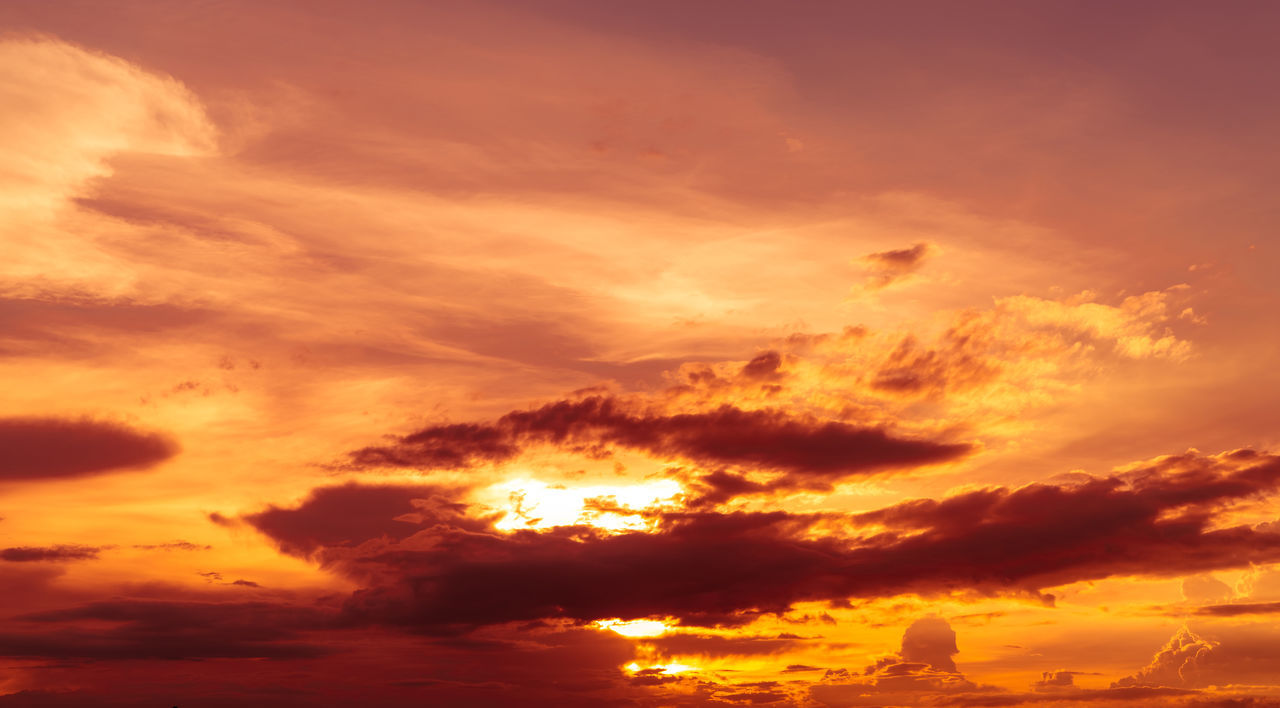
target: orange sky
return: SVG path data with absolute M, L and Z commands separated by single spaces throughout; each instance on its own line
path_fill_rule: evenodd
M 1280 413 L 1280 285 L 1276 235 L 1279 6 L 1266 2 L 636 2 L 55 2 L 11 0 L 0 5 L 0 560 L 0 708 L 35 706 L 931 706 L 1090 705 L 1280 706 Z

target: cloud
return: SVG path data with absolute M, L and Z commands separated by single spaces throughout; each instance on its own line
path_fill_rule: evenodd
M 102 548 L 97 547 L 66 545 L 49 547 L 15 547 L 0 549 L 0 560 L 14 562 L 51 561 L 58 562 L 85 560 L 96 560 Z
M 865 256 L 861 259 L 867 275 L 861 287 L 868 291 L 877 291 L 904 280 L 913 273 L 919 270 L 931 253 L 937 249 L 934 245 L 924 242 L 920 242 L 908 248 L 872 253 Z
M 1280 600 L 1280 568 L 1268 567 L 1255 567 L 1241 577 L 1235 589 L 1237 597 L 1250 600 L 1267 601 Z
M 85 419 L 33 418 L 0 418 L 0 481 L 68 478 L 150 467 L 174 456 L 179 448 L 174 441 L 163 435 L 138 431 L 118 423 Z
M 1042 378 L 1047 370 L 1060 377 L 1078 366 L 1097 367 L 1097 345 L 1108 346 L 1118 359 L 1164 358 L 1181 361 L 1191 353 L 1191 344 L 1168 331 L 1170 304 L 1182 296 L 1178 290 L 1171 289 L 1128 296 L 1114 306 L 1093 301 L 1097 293 L 1086 292 L 1058 301 L 1024 295 L 996 298 L 994 309 L 957 312 L 949 326 L 932 343 L 922 343 L 916 335 L 907 334 L 878 362 L 869 386 L 875 391 L 906 396 L 927 395 L 936 398 L 969 390 L 998 388 L 1001 381 L 1024 372 Z M 1038 390 L 1054 382 L 1027 380 L 1018 385 Z
M 1229 617 L 1245 615 L 1280 613 L 1280 602 L 1262 602 L 1258 603 L 1232 603 L 1208 605 L 1194 609 L 1194 614 L 1206 616 Z
M 316 488 L 296 507 L 284 508 L 273 505 L 262 511 L 245 515 L 242 519 L 275 541 L 284 552 L 307 558 L 322 548 L 331 551 L 338 548 L 357 546 L 365 542 L 378 539 L 401 540 L 435 524 L 446 523 L 461 529 L 480 530 L 488 525 L 487 520 L 470 518 L 462 514 L 467 506 L 451 501 L 459 492 L 432 485 L 366 485 L 350 483 L 344 485 Z
M 92 603 L 77 607 L 20 615 L 19 622 L 38 629 L 33 631 L 10 628 L 0 632 L 0 656 L 133 661 L 143 659 L 204 658 L 290 658 L 323 656 L 331 651 L 321 645 L 299 641 L 302 631 L 331 626 L 331 614 L 314 607 L 268 603 L 237 603 L 140 600 L 117 600 Z
M 132 548 L 143 550 L 173 550 L 192 551 L 211 550 L 213 546 L 197 544 L 182 540 L 156 544 L 134 544 Z
M 826 566 L 839 558 L 841 547 L 835 540 L 798 540 L 791 535 L 809 524 L 782 513 L 765 514 L 685 514 L 668 516 L 659 532 L 610 534 L 586 527 L 558 527 L 546 532 L 520 531 L 509 534 L 482 534 L 438 527 L 424 535 L 351 564 L 354 573 L 379 570 L 382 575 L 399 578 L 396 583 L 359 591 L 350 598 L 345 609 L 354 620 L 419 627 L 430 632 L 453 631 L 479 625 L 556 617 L 585 621 L 606 618 L 677 617 L 694 625 L 741 624 L 760 611 L 785 611 L 791 603 L 813 595 L 824 596 Z
M 662 657 L 685 656 L 717 657 L 773 655 L 791 650 L 803 642 L 802 638 L 795 636 L 732 636 L 683 633 L 670 633 L 663 636 L 643 639 L 642 644 L 652 647 Z
M 212 153 L 217 136 L 200 103 L 182 84 L 167 76 L 149 72 L 132 63 L 47 36 L 9 34 L 0 39 L 0 105 L 23 105 L 22 116 L 10 112 L 0 116 L 0 212 L 8 256 L 0 266 L 0 277 L 31 294 L 52 287 L 65 291 L 120 292 L 130 286 L 132 266 L 100 249 L 92 234 L 56 228 L 53 219 L 88 180 L 112 173 L 106 161 L 120 152 L 140 151 L 156 155 L 192 156 Z
M 709 465 L 732 465 L 787 474 L 785 486 L 826 485 L 845 476 L 891 468 L 920 466 L 958 459 L 972 450 L 970 445 L 895 437 L 882 428 L 795 416 L 780 410 L 745 410 L 727 404 L 706 412 L 664 414 L 635 409 L 616 397 L 592 396 L 579 400 L 565 400 L 526 411 L 512 411 L 491 424 L 457 424 L 433 426 L 399 438 L 393 445 L 360 449 L 352 454 L 353 463 L 361 468 L 386 465 L 427 469 L 453 468 L 512 459 L 527 445 L 550 444 L 571 452 L 593 455 L 606 454 L 608 446 L 618 446 L 665 458 L 675 457 Z
M 293 641 L 259 642 L 258 646 L 222 647 L 245 655 L 201 656 L 210 646 L 195 641 L 190 656 L 175 641 L 171 655 L 157 658 L 145 653 L 128 661 L 76 657 L 41 668 L 42 685 L 76 690 L 67 692 L 0 696 L 0 706 L 102 706 L 177 705 L 194 708 L 296 706 L 339 708 L 356 704 L 381 708 L 409 705 L 491 708 L 515 705 L 533 708 L 622 708 L 640 705 L 652 697 L 647 687 L 629 685 L 622 667 L 635 657 L 633 642 L 610 632 L 584 629 L 546 628 L 495 632 L 484 638 L 430 640 L 381 632 L 355 631 L 325 635 L 322 653 L 289 656 L 280 650 Z M 256 656 L 275 649 L 274 655 Z
M 905 630 L 902 642 L 901 654 L 903 661 L 924 663 L 936 670 L 953 673 L 957 671 L 952 655 L 959 653 L 956 645 L 956 634 L 947 621 L 939 617 L 926 617 L 915 621 Z
M 1046 704 L 1052 706 L 1067 704 L 1092 703 L 1151 706 L 1193 706 L 1221 708 L 1234 707 L 1240 705 L 1253 705 L 1251 697 L 1236 697 L 1213 700 L 1199 700 L 1200 691 L 1167 687 L 1133 686 L 1104 689 L 1065 689 L 1027 693 L 990 692 L 986 693 L 961 693 L 939 697 L 928 705 L 960 706 L 973 708 Z
M 1049 300 L 1023 295 L 1000 298 L 996 301 L 997 309 L 1031 327 L 1051 327 L 1101 341 L 1110 341 L 1116 354 L 1130 359 L 1163 358 L 1183 360 L 1191 353 L 1190 343 L 1175 336 L 1165 324 L 1175 317 L 1170 313 L 1170 305 L 1187 286 L 1183 285 L 1126 297 L 1117 305 L 1108 305 L 1091 301 L 1097 294 L 1088 291 L 1063 301 Z
M 1184 626 L 1177 631 L 1157 653 L 1149 664 L 1132 675 L 1120 679 L 1112 684 L 1113 688 L 1140 686 L 1189 686 L 1203 683 L 1200 679 L 1201 665 L 1213 652 L 1217 647 L 1218 643 L 1202 638 Z
M 1184 625 L 1157 651 L 1147 666 L 1114 682 L 1112 687 L 1143 686 L 1158 686 L 1192 688 L 1204 688 L 1212 686 L 1273 686 L 1280 675 L 1280 631 L 1271 623 L 1253 624 L 1208 623 L 1195 628 Z
M 901 649 L 898 654 L 883 657 L 857 675 L 845 669 L 827 671 L 819 682 L 809 688 L 810 698 L 825 706 L 876 706 L 890 704 L 913 705 L 932 704 L 951 694 L 988 693 L 999 690 L 993 687 L 977 685 L 958 672 L 952 657 L 957 654 L 956 634 L 947 621 L 939 617 L 925 617 L 916 620 L 904 630 Z
M 1039 692 L 1050 692 L 1061 691 L 1075 688 L 1074 681 L 1074 677 L 1078 672 L 1059 670 L 1057 671 L 1047 671 L 1042 673 L 1042 678 L 1032 683 L 1033 690 Z
M 18 355 L 45 358 L 60 356 L 90 356 L 98 354 L 112 345 L 135 343 L 142 337 L 152 336 L 209 322 L 213 314 L 207 310 L 166 304 L 140 304 L 126 299 L 98 300 L 81 297 L 9 298 L 0 297 L 0 320 L 6 324 L 0 335 L 0 355 L 14 356 Z
M 739 376 L 754 381 L 772 381 L 780 379 L 782 375 L 780 371 L 782 363 L 782 359 L 779 353 L 775 351 L 767 351 L 755 357 L 743 366 Z
M 1280 559 L 1280 534 L 1245 526 L 1217 526 L 1215 512 L 1234 501 L 1272 492 L 1280 482 L 1280 459 L 1249 450 L 1213 456 L 1181 454 L 1133 466 L 1113 477 L 970 491 L 939 499 L 913 500 L 854 515 L 687 511 L 654 512 L 655 530 L 612 533 L 591 527 L 567 526 L 503 533 L 445 501 L 417 508 L 411 500 L 432 494 L 420 488 L 325 487 L 296 509 L 274 508 L 245 518 L 289 553 L 319 557 L 351 577 L 374 583 L 351 596 L 344 609 L 350 621 L 414 627 L 433 633 L 462 631 L 485 625 L 550 618 L 584 621 L 609 618 L 673 617 L 697 626 L 741 624 L 762 613 L 785 612 L 796 602 L 971 591 L 1039 596 L 1041 589 L 1076 581 L 1127 575 L 1175 576 Z M 950 668 L 943 655 L 919 653 L 903 646 L 914 662 Z M 945 632 L 926 623 L 914 631 L 935 648 Z M 415 524 L 403 521 L 416 508 Z

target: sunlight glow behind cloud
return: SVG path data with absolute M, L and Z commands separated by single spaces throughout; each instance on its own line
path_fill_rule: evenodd
M 672 505 L 683 488 L 674 480 L 657 480 L 635 484 L 597 485 L 574 487 L 525 478 L 506 482 L 496 486 L 495 491 L 507 498 L 506 514 L 496 527 L 503 530 L 536 529 L 581 524 L 614 531 L 639 530 L 648 527 L 649 522 L 637 512 Z
M 610 620 L 601 620 L 594 623 L 598 627 L 610 630 L 620 635 L 635 638 L 660 636 L 670 629 L 667 625 L 660 621 L 648 620 L 636 620 L 626 621 L 614 619 Z

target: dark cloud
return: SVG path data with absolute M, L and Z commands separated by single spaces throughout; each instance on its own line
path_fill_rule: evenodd
M 767 482 L 758 482 L 748 479 L 745 475 L 722 470 L 718 470 L 701 476 L 691 478 L 687 483 L 694 493 L 688 503 L 693 508 L 715 507 L 738 497 L 769 493 L 785 487 L 787 481 L 785 477 Z
M 870 539 L 856 555 L 875 559 L 865 569 L 883 582 L 899 576 L 911 586 L 922 576 L 931 576 L 944 586 L 959 587 L 964 571 L 957 562 L 975 570 L 970 586 L 983 586 L 982 575 L 1012 585 L 1047 587 L 1077 580 L 1120 574 L 1178 575 L 1220 568 L 1239 567 L 1280 557 L 1280 535 L 1266 529 L 1243 526 L 1214 528 L 1209 523 L 1220 506 L 1274 491 L 1280 481 L 1280 459 L 1244 450 L 1215 458 L 1188 455 L 1167 458 L 1119 477 L 1091 478 L 1078 484 L 1058 485 L 1033 484 L 1015 490 L 996 488 L 969 492 L 938 500 L 917 500 L 854 516 L 852 522 L 886 525 L 891 530 Z
M 660 532 L 610 534 L 587 527 L 561 527 L 545 532 L 479 533 L 435 527 L 430 534 L 348 564 L 355 573 L 375 571 L 398 578 L 398 582 L 357 592 L 346 607 L 352 620 L 382 622 L 437 631 L 494 623 L 561 617 L 582 621 L 614 617 L 674 616 L 699 625 L 738 624 L 748 620 L 752 612 L 784 610 L 801 598 L 830 596 L 832 564 L 841 557 L 841 544 L 833 539 L 797 540 L 794 536 L 805 524 L 783 513 L 766 514 L 689 514 L 667 517 Z
M 352 453 L 352 462 L 358 466 L 390 466 L 441 469 L 467 467 L 484 462 L 499 462 L 513 457 L 520 452 L 509 431 L 482 424 L 451 424 L 430 427 L 398 439 L 395 445 L 363 448 Z
M 42 561 L 59 562 L 97 559 L 102 547 L 97 547 L 70 545 L 61 545 L 49 547 L 15 547 L 0 549 L 0 560 L 12 562 L 25 562 Z
M 780 368 L 782 363 L 781 355 L 775 351 L 767 351 L 753 358 L 741 370 L 740 375 L 745 378 L 758 381 L 771 381 L 781 378 Z
M 500 462 L 516 456 L 524 446 L 544 444 L 596 456 L 607 452 L 606 446 L 618 446 L 662 457 L 678 457 L 705 464 L 738 466 L 785 473 L 793 486 L 822 485 L 846 475 L 892 468 L 926 465 L 956 459 L 971 451 L 971 446 L 895 437 L 883 429 L 793 416 L 779 410 L 745 410 L 726 405 L 707 412 L 664 414 L 633 410 L 618 398 L 593 396 L 582 399 L 552 403 L 533 410 L 510 412 L 491 425 L 461 424 L 434 426 L 397 439 L 394 445 L 364 448 L 353 453 L 352 460 L 358 467 L 387 465 L 433 469 L 463 467 L 486 462 Z
M 0 656 L 19 666 L 39 671 L 44 685 L 79 689 L 71 695 L 33 694 L 0 705 L 79 705 L 280 706 L 332 707 L 354 705 L 386 707 L 408 705 L 499 707 L 511 705 L 546 706 L 630 706 L 644 692 L 628 685 L 624 666 L 635 658 L 634 642 L 609 631 L 543 623 L 487 628 L 470 636 L 429 638 L 408 635 L 396 628 L 374 628 L 341 623 L 325 597 L 315 603 L 287 600 L 287 593 L 271 594 L 274 600 L 253 602 L 219 600 L 239 594 L 230 589 L 197 592 L 169 586 L 152 592 L 185 599 L 120 599 L 37 612 L 0 620 Z
M 1160 706 L 1220 706 L 1225 707 L 1233 704 L 1226 698 L 1223 703 L 1210 702 L 1204 703 L 1193 699 L 1200 693 L 1196 690 L 1165 687 L 1134 686 L 1130 687 L 1102 689 L 1080 689 L 1046 693 L 1007 693 L 1003 692 L 965 693 L 935 697 L 928 705 L 937 705 L 984 708 L 1041 704 L 1060 705 L 1066 703 L 1103 703 L 1125 705 Z
M 643 639 L 642 643 L 652 647 L 663 657 L 682 656 L 692 656 L 715 657 L 771 655 L 794 649 L 805 640 L 794 635 L 766 636 L 731 636 L 678 633 L 670 633 L 662 636 Z
M 879 290 L 901 280 L 919 269 L 933 249 L 931 244 L 920 242 L 909 248 L 872 253 L 863 257 L 862 261 L 867 271 L 867 276 L 862 286 L 868 290 Z
M 181 540 L 157 544 L 134 544 L 132 548 L 143 550 L 173 550 L 192 551 L 211 550 L 213 546 L 192 543 L 187 541 Z
M 37 606 L 57 595 L 56 580 L 67 572 L 65 564 L 55 563 L 0 563 L 0 607 L 21 608 Z
M 526 632 L 507 629 L 482 639 L 428 641 L 389 633 L 331 632 L 325 637 L 327 653 L 317 655 L 253 657 L 221 656 L 187 658 L 217 660 L 161 661 L 144 656 L 126 661 L 99 661 L 77 658 L 40 670 L 46 686 L 77 687 L 75 692 L 0 696 L 0 706 L 76 708 L 179 705 L 184 708 L 267 707 L 338 708 L 355 705 L 382 708 L 416 705 L 450 708 L 503 708 L 510 705 L 534 708 L 639 708 L 649 689 L 629 686 L 622 666 L 635 658 L 632 642 L 607 631 L 561 629 Z
M 1275 614 L 1280 613 L 1280 602 L 1263 602 L 1259 603 L 1230 603 L 1204 606 L 1194 609 L 1193 614 L 1207 616 L 1228 617 L 1261 614 Z
M 466 506 L 452 501 L 459 491 L 428 485 L 363 485 L 350 483 L 345 485 L 316 488 L 295 508 L 283 508 L 272 505 L 265 510 L 242 517 L 252 526 L 273 539 L 285 553 L 307 557 L 322 548 L 330 549 L 355 546 L 368 541 L 382 538 L 400 540 L 438 523 L 447 523 L 462 529 L 478 530 L 488 526 L 487 520 L 464 516 Z
M 909 270 L 918 267 L 923 261 L 931 247 L 928 243 L 922 242 L 916 244 L 909 248 L 872 253 L 863 258 L 867 261 L 882 265 L 883 267 L 898 270 Z
M 817 671 L 821 671 L 825 668 L 799 664 L 791 664 L 784 669 L 782 673 L 799 673 Z
M 1280 459 L 1245 450 L 1216 457 L 1189 455 L 1166 458 L 1115 477 L 1087 478 L 1075 483 L 975 490 L 938 500 L 914 500 L 855 515 L 764 513 L 667 512 L 655 515 L 653 532 L 610 533 L 586 526 L 501 534 L 443 499 L 418 508 L 410 500 L 431 496 L 430 488 L 367 488 L 357 485 L 323 488 L 296 509 L 275 508 L 246 518 L 291 553 L 324 557 L 346 574 L 372 584 L 349 599 L 345 611 L 350 621 L 395 624 L 435 633 L 491 624 L 558 617 L 581 621 L 610 618 L 671 617 L 699 626 L 740 624 L 761 613 L 784 612 L 796 602 L 970 591 L 1037 595 L 1043 587 L 1125 574 L 1171 576 L 1280 560 L 1280 535 L 1267 528 L 1217 525 L 1215 513 L 1225 505 L 1274 490 L 1280 480 Z M 917 662 L 950 668 L 941 657 L 911 656 Z M 412 508 L 418 523 L 404 521 Z
M 1047 671 L 1042 673 L 1042 678 L 1032 683 L 1032 689 L 1038 692 L 1048 692 L 1074 688 L 1074 676 L 1076 672 L 1066 671 Z
M 235 603 L 141 600 L 118 600 L 23 615 L 16 619 L 31 629 L 11 626 L 0 633 L 0 656 L 116 660 L 203 658 L 292 658 L 321 656 L 331 651 L 320 644 L 299 641 L 304 631 L 332 626 L 332 613 L 314 607 L 268 603 Z
M 85 419 L 35 418 L 0 418 L 0 481 L 66 478 L 150 467 L 175 455 L 179 448 L 174 441 L 162 435 L 138 431 L 118 423 Z
M 746 690 L 725 690 L 719 691 L 714 695 L 718 702 L 725 701 L 733 704 L 746 705 L 774 705 L 789 701 L 789 695 L 776 689 L 778 686 L 776 682 L 757 682 L 758 686 L 748 686 Z

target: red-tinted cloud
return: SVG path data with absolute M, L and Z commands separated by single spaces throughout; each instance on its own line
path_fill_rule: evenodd
M 1262 603 L 1230 603 L 1204 606 L 1194 610 L 1194 614 L 1209 616 L 1228 617 L 1259 614 L 1275 614 L 1280 613 L 1280 602 L 1264 602 Z
M 1113 683 L 1112 687 L 1151 686 L 1202 688 L 1211 686 L 1271 684 L 1280 673 L 1280 633 L 1270 624 L 1237 625 L 1220 624 L 1198 627 L 1194 630 L 1184 625 L 1157 651 L 1147 666 Z
M 166 436 L 138 431 L 118 423 L 85 419 L 37 418 L 0 418 L 0 481 L 65 478 L 150 467 L 171 457 L 178 452 L 178 445 Z
M 949 696 L 942 696 L 930 701 L 931 705 L 959 706 L 976 708 L 1044 704 L 1053 705 L 1083 703 L 1102 703 L 1110 705 L 1175 706 L 1189 706 L 1224 708 L 1240 706 L 1261 706 L 1266 704 L 1255 704 L 1250 697 L 1202 701 L 1194 700 L 1199 692 L 1194 690 L 1165 687 L 1134 686 L 1104 689 L 1066 691 L 1049 693 L 965 693 Z
M 809 688 L 809 697 L 826 706 L 916 705 L 935 702 L 941 697 L 958 693 L 988 694 L 998 689 L 987 686 L 978 686 L 959 673 L 952 657 L 957 654 L 956 635 L 946 620 L 938 617 L 924 617 L 915 621 L 904 631 L 901 650 L 897 655 L 885 656 L 859 673 L 838 669 L 827 671 L 818 683 Z
M 90 560 L 97 559 L 101 548 L 97 547 L 66 545 L 47 547 L 15 547 L 0 549 L 0 560 L 14 562 L 51 561 L 57 562 L 62 561 Z
M 926 465 L 955 459 L 971 451 L 968 445 L 899 438 L 882 429 L 793 416 L 780 410 L 744 410 L 727 404 L 707 412 L 666 414 L 634 410 L 614 397 L 594 396 L 579 400 L 557 402 L 532 410 L 510 412 L 491 425 L 461 424 L 434 426 L 400 438 L 394 445 L 364 448 L 352 454 L 356 466 L 390 465 L 425 468 L 448 468 L 509 459 L 527 445 L 550 444 L 572 451 L 598 454 L 601 446 L 619 446 L 661 457 L 677 457 L 712 465 L 730 465 L 784 472 L 800 485 L 806 480 L 829 481 L 847 475 L 889 468 Z
M 0 656 L 116 660 L 199 658 L 279 658 L 320 656 L 331 651 L 320 644 L 301 641 L 300 631 L 330 626 L 332 614 L 315 607 L 261 602 L 245 603 L 139 600 L 102 601 L 78 607 L 30 614 L 17 618 L 30 629 L 10 626 L 0 633 Z
M 1048 692 L 1059 691 L 1074 688 L 1074 678 L 1075 672 L 1067 671 L 1047 671 L 1042 674 L 1042 679 L 1033 682 L 1032 686 L 1033 690 L 1040 692 Z
M 714 657 L 771 655 L 790 650 L 803 642 L 802 638 L 794 635 L 762 636 L 731 636 L 682 633 L 671 633 L 658 637 L 644 639 L 643 643 L 655 649 L 662 656 L 699 656 Z
M 349 621 L 382 623 L 447 633 L 483 625 L 556 617 L 585 621 L 605 618 L 674 617 L 693 625 L 738 624 L 762 612 L 784 612 L 796 602 L 958 591 L 1034 593 L 1063 583 L 1122 575 L 1178 575 L 1280 560 L 1280 535 L 1266 528 L 1215 526 L 1216 510 L 1235 501 L 1273 491 L 1280 482 L 1280 459 L 1245 450 L 1213 458 L 1190 455 L 1164 459 L 1120 477 L 1090 478 L 1082 483 L 985 489 L 936 500 L 909 501 L 864 514 L 803 516 L 780 513 L 685 512 L 660 514 L 656 531 L 612 534 L 586 526 L 506 533 L 484 530 L 468 517 L 440 518 L 410 538 L 408 528 L 395 531 L 398 539 L 341 554 L 341 571 L 374 584 L 352 596 L 345 609 Z M 258 528 L 301 556 L 336 536 L 323 523 L 350 495 L 353 508 L 361 509 L 367 490 L 352 485 L 329 489 L 331 512 L 319 513 L 313 505 L 272 511 L 272 524 Z M 338 534 L 343 545 L 383 536 L 396 507 L 369 518 L 360 535 Z M 820 522 L 825 534 L 809 533 Z
M 864 256 L 862 260 L 868 272 L 863 288 L 870 290 L 880 290 L 899 281 L 917 270 L 922 266 L 933 247 L 929 243 L 921 242 L 908 248 L 872 253 Z
M 328 631 L 321 643 L 295 639 L 297 622 L 309 627 L 310 617 L 237 610 L 225 613 L 239 632 L 238 614 L 278 628 L 256 632 L 261 642 L 218 643 L 217 627 L 184 627 L 184 619 L 216 623 L 219 616 L 175 612 L 171 623 L 158 623 L 150 629 L 155 636 L 136 652 L 122 636 L 113 647 L 94 643 L 94 635 L 84 647 L 66 646 L 87 637 L 72 631 L 62 643 L 56 635 L 44 640 L 51 647 L 43 656 L 63 659 L 42 669 L 47 685 L 79 688 L 70 693 L 36 692 L 0 697 L 0 706 L 105 706 L 178 705 L 196 708 L 300 706 L 326 708 L 356 705 L 384 708 L 408 705 L 489 708 L 528 706 L 535 708 L 593 708 L 597 706 L 636 706 L 648 689 L 629 685 L 621 666 L 634 659 L 634 643 L 609 631 L 556 628 L 529 630 L 505 628 L 478 638 L 429 639 L 355 629 Z M 119 616 L 96 608 L 79 614 Z M 51 623 L 46 629 L 62 631 L 63 626 Z
M 139 338 L 204 323 L 213 318 L 213 312 L 164 304 L 142 304 L 126 301 L 107 301 L 67 299 L 0 298 L 0 322 L 5 323 L 0 335 L 0 356 L 11 355 L 41 356 L 90 355 L 100 352 L 104 345 L 93 338 L 108 333 L 117 343 L 136 342 Z
M 322 548 L 331 549 L 353 546 L 375 539 L 399 540 L 439 523 L 446 523 L 461 529 L 478 530 L 487 526 L 486 520 L 464 516 L 466 506 L 450 500 L 459 492 L 428 485 L 362 485 L 351 483 L 345 485 L 317 488 L 297 507 L 287 509 L 271 505 L 266 510 L 245 516 L 244 520 L 274 540 L 284 552 L 305 557 Z

